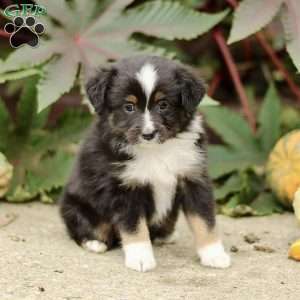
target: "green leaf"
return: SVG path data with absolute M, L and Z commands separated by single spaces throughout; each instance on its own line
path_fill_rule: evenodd
M 240 173 L 241 183 L 240 199 L 240 204 L 244 204 L 249 205 L 257 196 L 264 188 L 264 181 L 262 177 L 255 174 L 255 172 L 251 169 Z
M 85 28 L 89 23 L 92 19 L 98 6 L 102 5 L 103 2 L 105 2 L 105 1 L 101 1 L 101 3 L 98 2 L 93 0 L 87 1 L 78 0 L 74 0 L 74 5 L 75 9 L 74 10 L 77 17 L 77 21 L 80 25 L 81 28 Z
M 68 153 L 62 152 L 57 152 L 54 156 L 50 156 L 42 160 L 37 168 L 27 173 L 26 183 L 27 189 L 30 194 L 37 194 L 41 191 L 48 192 L 54 189 L 62 187 L 68 178 L 70 174 L 74 161 L 74 156 Z
M 111 59 L 115 60 L 125 56 L 141 53 L 149 53 L 159 55 L 170 56 L 163 48 L 154 47 L 146 43 L 140 43 L 132 38 L 133 33 L 142 32 L 165 37 L 170 40 L 177 38 L 189 39 L 207 31 L 224 18 L 228 11 L 225 11 L 211 15 L 199 13 L 176 2 L 170 1 L 155 1 L 136 6 L 124 12 L 123 11 L 133 0 L 98 1 L 92 0 L 85 6 L 83 1 L 76 0 L 72 1 L 56 0 L 51 1 L 40 0 L 36 3 L 44 5 L 47 9 L 49 17 L 45 16 L 45 21 L 50 32 L 46 30 L 47 40 L 42 37 L 39 46 L 35 48 L 25 46 L 12 52 L 1 65 L 3 80 L 16 78 L 31 75 L 33 71 L 27 71 L 35 66 L 41 66 L 41 78 L 38 85 L 38 110 L 40 111 L 55 101 L 62 95 L 70 90 L 74 84 L 80 62 L 86 69 L 92 69 L 96 66 L 105 63 Z M 101 12 L 96 20 L 92 20 L 96 12 Z M 19 73 L 7 73 L 12 71 L 23 71 Z
M 89 33 L 97 31 L 105 25 L 113 20 L 117 20 L 121 14 L 122 12 L 133 0 L 111 0 L 109 4 L 106 8 L 104 13 L 101 16 L 101 17 L 96 20 L 88 30 Z
M 50 108 L 49 107 L 38 113 L 36 113 L 32 123 L 32 127 L 35 129 L 40 129 L 44 128 L 47 124 L 49 116 L 50 110 Z
M 27 77 L 38 74 L 41 74 L 41 71 L 37 69 L 26 69 L 24 70 L 19 71 L 4 73 L 5 74 L 0 74 L 0 83 L 5 83 L 6 81 L 22 79 L 22 78 Z
M 6 196 L 6 200 L 9 202 L 18 203 L 25 202 L 31 200 L 38 195 L 36 194 L 30 194 L 25 188 L 20 185 L 21 186 L 18 186 L 13 190 L 9 192 L 8 193 Z
M 109 33 L 113 34 L 116 32 L 124 37 L 129 37 L 134 32 L 141 32 L 149 35 L 153 35 L 170 40 L 176 39 L 191 39 L 206 32 L 218 23 L 228 14 L 228 10 L 219 13 L 213 14 L 200 13 L 186 7 L 175 1 L 159 1 L 153 1 L 140 5 L 136 8 L 131 9 L 120 15 L 118 19 L 98 29 L 102 33 Z
M 237 170 L 245 170 L 256 165 L 260 165 L 264 163 L 264 158 L 259 152 L 255 151 L 236 151 L 226 148 L 228 147 L 213 145 L 208 146 L 208 159 L 209 173 L 212 178 L 215 179 L 230 173 Z
M 95 110 L 88 97 L 85 86 L 86 86 L 86 78 L 88 78 L 87 74 L 86 76 L 87 69 L 86 71 L 85 66 L 81 66 L 79 77 L 79 81 L 80 93 L 82 97 L 82 101 L 81 102 L 82 104 L 87 106 L 91 114 L 95 114 Z
M 37 91 L 36 90 L 37 78 L 36 77 L 27 79 L 26 83 L 22 91 L 19 102 L 18 101 L 17 113 L 18 111 L 17 118 L 17 124 L 16 128 L 20 134 L 27 135 L 29 132 L 32 126 L 33 121 L 36 114 L 37 107 L 36 98 Z
M 294 64 L 300 73 L 300 34 L 299 36 L 300 28 L 300 2 L 297 0 L 288 0 L 290 1 L 285 0 L 286 5 L 283 7 L 281 15 L 282 22 L 284 26 L 286 43 L 287 45 L 287 50 Z
M 285 210 L 283 208 L 276 199 L 271 193 L 263 192 L 265 193 L 262 193 L 254 200 L 250 206 L 255 212 L 255 214 L 259 216 L 270 215 L 274 213 L 281 213 Z
M 230 36 L 228 42 L 230 44 L 243 39 L 256 32 L 260 30 L 269 23 L 275 16 L 278 12 L 284 0 L 274 0 L 270 1 L 254 0 L 243 0 L 235 11 L 234 16 L 233 24 L 231 29 Z
M 60 96 L 69 91 L 72 87 L 74 83 L 76 76 L 78 67 L 78 63 L 75 57 L 71 53 L 68 55 L 66 55 L 53 60 L 47 64 L 44 68 L 44 72 L 45 72 L 38 85 L 38 112 L 40 112 L 48 106 L 59 99 Z
M 226 108 L 222 107 L 202 107 L 201 110 L 204 114 L 206 120 L 208 124 L 223 140 L 225 142 L 233 148 L 233 149 L 246 152 L 258 152 L 258 146 L 256 141 L 252 133 L 250 128 L 244 119 L 238 114 Z
M 55 51 L 59 52 L 62 46 L 60 42 L 56 40 L 50 41 L 43 41 L 41 40 L 39 45 L 37 48 L 33 48 L 27 45 L 17 49 L 12 52 L 4 62 L 1 66 L 1 73 L 17 70 L 32 68 L 33 67 L 41 64 L 47 60 L 53 55 Z
M 88 112 L 77 109 L 70 109 L 64 113 L 57 122 L 55 130 L 53 130 L 52 135 L 58 145 L 65 143 L 67 138 L 67 143 L 79 143 L 82 139 L 82 138 L 86 131 L 90 126 L 93 118 Z
M 29 138 L 21 140 L 21 136 L 13 132 L 11 138 L 16 141 L 12 151 L 17 150 L 17 154 L 13 160 L 18 162 L 15 166 L 14 171 L 14 175 L 10 190 L 7 196 L 7 200 L 11 202 L 22 202 L 34 199 L 39 196 L 41 201 L 49 201 L 53 200 L 52 191 L 62 187 L 65 184 L 74 160 L 74 155 L 78 150 L 78 146 L 74 144 L 79 142 L 91 122 L 91 117 L 89 113 L 78 110 L 66 111 L 58 121 L 55 128 L 51 130 L 31 129 Z
M 241 200 L 239 195 L 235 195 L 231 197 L 231 198 L 226 204 L 221 207 L 221 213 L 228 216 L 232 217 L 236 217 L 249 216 L 254 214 L 253 210 L 250 206 L 242 204 L 240 204 L 240 202 Z
M 238 174 L 232 174 L 234 175 L 230 176 L 222 186 L 214 189 L 214 193 L 215 197 L 217 200 L 222 199 L 233 193 L 240 191 L 242 189 L 241 178 Z
M 45 151 L 54 151 L 58 148 L 68 148 L 69 145 L 75 143 L 79 143 L 83 137 L 88 127 L 91 125 L 92 117 L 88 112 L 78 110 L 72 110 L 72 109 L 65 112 L 56 123 L 56 128 L 50 131 L 44 132 L 37 131 L 31 138 L 30 143 L 33 149 L 38 152 Z
M 91 45 L 97 45 L 99 37 L 95 36 L 86 40 L 86 44 L 87 43 L 93 47 L 92 51 L 89 51 L 89 61 L 95 61 L 99 64 L 104 64 L 107 58 L 110 58 L 115 60 L 121 57 L 126 57 L 134 55 L 148 54 L 153 55 L 164 56 L 170 58 L 174 58 L 174 53 L 167 52 L 164 48 L 159 47 L 140 42 L 133 39 L 128 40 L 124 40 L 124 38 L 117 38 L 111 39 L 108 35 L 107 38 L 103 37 L 101 47 Z M 99 55 L 101 52 L 104 56 Z
M 175 60 L 176 55 L 174 52 L 167 49 L 163 47 L 144 42 L 141 42 L 132 38 L 128 41 L 127 46 L 123 44 L 125 43 L 121 43 L 120 46 L 125 47 L 126 50 L 129 45 L 128 51 L 128 55 L 137 54 L 142 54 L 146 55 L 146 54 L 150 55 L 163 56 L 167 58 Z M 130 54 L 129 50 L 130 51 L 132 52 Z
M 300 111 L 299 109 L 288 104 L 289 105 L 284 105 L 281 110 L 280 122 L 281 124 L 282 129 L 282 133 L 284 134 L 296 129 L 300 129 Z
M 201 107 L 202 106 L 219 106 L 220 104 L 219 102 L 213 99 L 206 94 L 205 95 L 201 101 L 199 106 Z
M 12 124 L 10 115 L 2 99 L 0 97 L 0 152 L 6 152 L 7 145 L 7 141 L 8 141 L 10 135 L 10 131 Z
M 271 83 L 268 90 L 261 108 L 259 116 L 259 121 L 260 125 L 259 132 L 259 136 L 262 147 L 266 154 L 268 154 L 278 140 L 280 136 L 280 120 L 281 110 L 280 99 L 275 87 L 274 84 Z
M 80 23 L 74 16 L 73 12 L 67 1 L 63 0 L 53 0 L 49 1 L 45 0 L 35 0 L 36 3 L 43 6 L 47 9 L 47 14 L 56 20 L 61 24 L 67 28 L 75 30 L 79 27 Z M 87 1 L 83 1 L 81 2 L 85 2 Z M 91 3 L 92 0 L 90 0 Z
M 31 200 L 35 198 L 40 195 L 43 201 L 50 201 L 50 200 L 46 193 L 51 191 L 54 189 L 61 188 L 65 183 L 71 171 L 74 161 L 74 156 L 68 153 L 63 152 L 59 152 L 51 156 L 49 156 L 41 160 L 36 168 L 33 169 L 26 172 L 23 185 L 21 183 L 8 193 L 7 198 L 8 202 L 23 202 Z

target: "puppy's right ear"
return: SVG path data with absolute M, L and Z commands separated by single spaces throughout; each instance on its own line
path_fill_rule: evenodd
M 102 69 L 97 72 L 98 73 L 87 82 L 86 87 L 87 94 L 91 103 L 95 109 L 95 111 L 99 114 L 103 110 L 106 99 L 107 93 L 112 83 L 112 79 L 115 74 L 116 74 L 116 70 L 114 69 Z

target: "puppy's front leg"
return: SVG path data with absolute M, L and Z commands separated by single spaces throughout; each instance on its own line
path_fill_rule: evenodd
M 125 256 L 125 265 L 129 268 L 136 270 L 136 271 L 145 272 L 152 269 L 156 267 L 156 262 L 153 253 L 152 245 L 150 239 L 148 227 L 144 218 L 140 218 L 134 230 L 130 231 L 120 228 L 120 234 L 122 241 L 123 248 Z
M 226 268 L 230 266 L 230 257 L 225 251 L 221 240 L 216 231 L 215 218 L 215 207 L 211 187 L 209 181 L 205 182 L 198 182 L 186 181 L 183 190 L 182 199 L 184 212 L 188 223 L 194 236 L 197 252 L 200 258 L 202 265 L 218 268 Z

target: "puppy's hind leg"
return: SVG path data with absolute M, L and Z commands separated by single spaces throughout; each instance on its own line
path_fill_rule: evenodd
M 89 205 L 79 200 L 81 200 L 79 196 L 69 194 L 65 193 L 62 199 L 60 209 L 61 214 L 63 219 L 65 223 L 69 234 L 71 238 L 75 240 L 76 243 L 84 248 L 89 251 L 97 253 L 102 253 L 106 251 L 108 247 L 106 243 L 101 239 L 97 233 L 97 222 L 99 222 L 95 213 Z
M 202 265 L 218 268 L 227 268 L 231 264 L 229 255 L 225 251 L 221 240 L 217 232 L 215 222 L 215 211 L 213 197 L 210 183 L 186 181 L 182 192 L 182 199 L 184 212 L 188 223 L 194 236 L 198 254 L 200 258 Z

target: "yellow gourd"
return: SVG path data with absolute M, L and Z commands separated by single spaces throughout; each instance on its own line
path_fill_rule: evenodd
M 289 250 L 289 252 L 288 254 L 290 258 L 300 261 L 300 240 L 298 240 L 292 244 Z M 295 195 L 293 203 L 293 206 L 296 217 L 298 220 L 299 222 L 300 220 L 300 187 L 295 194 Z
M 298 240 L 292 244 L 289 250 L 288 255 L 291 258 L 295 260 L 300 261 L 300 240 Z
M 292 205 L 295 194 L 297 190 L 300 186 L 300 130 L 296 130 L 289 133 L 280 139 L 275 146 L 270 155 L 268 161 L 266 171 L 267 177 L 267 181 L 269 185 L 280 201 L 284 204 L 288 206 Z
M 295 194 L 294 200 L 293 202 L 293 206 L 296 217 L 298 220 L 299 222 L 300 220 L 300 187 Z
M 0 152 L 0 198 L 4 196 L 8 190 L 12 177 L 13 173 L 13 169 L 12 165 L 8 162 L 5 156 Z

